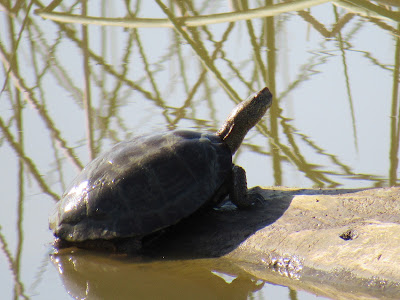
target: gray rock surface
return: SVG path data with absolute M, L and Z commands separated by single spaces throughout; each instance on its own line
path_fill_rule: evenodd
M 241 243 L 239 247 L 226 255 L 229 258 L 260 263 L 274 264 L 274 257 L 278 257 L 292 259 L 293 263 L 306 267 L 325 272 L 350 271 L 359 278 L 369 278 L 375 276 L 385 280 L 400 281 L 400 188 L 388 188 L 386 189 L 373 189 L 356 192 L 352 191 L 330 190 L 298 190 L 284 189 L 272 191 L 264 190 L 264 197 L 273 203 L 275 198 L 290 205 L 283 215 L 273 223 L 259 230 Z
M 318 294 L 339 299 L 398 299 L 400 294 L 400 188 L 355 189 L 351 190 L 329 189 L 300 189 L 273 187 L 271 188 L 256 188 L 251 191 L 261 193 L 265 200 L 252 209 L 244 211 L 238 210 L 228 205 L 206 214 L 191 217 L 171 230 L 150 249 L 156 253 L 162 253 L 163 257 L 205 257 L 222 257 L 240 266 L 254 276 L 299 289 L 305 289 Z
M 306 290 L 313 293 L 335 299 L 400 299 L 400 188 L 355 189 L 351 190 L 335 189 L 300 189 L 271 187 L 271 188 L 253 188 L 250 193 L 258 192 L 265 199 L 249 210 L 239 210 L 228 203 L 219 209 L 191 216 L 169 229 L 160 236 L 149 238 L 145 243 L 146 261 L 150 255 L 152 263 L 138 264 L 113 262 L 90 264 L 88 257 L 82 258 L 76 253 L 54 256 L 54 261 L 63 272 L 64 282 L 71 281 L 76 285 L 82 281 L 82 286 L 86 286 L 89 274 L 96 274 L 91 280 L 94 285 L 103 286 L 98 282 L 107 282 L 107 275 L 100 276 L 98 271 L 89 272 L 91 265 L 95 269 L 100 266 L 105 270 L 121 268 L 127 272 L 134 272 L 137 268 L 142 275 L 144 270 L 158 268 L 169 270 L 198 263 L 201 269 L 207 265 L 207 272 L 200 273 L 211 280 L 215 280 L 212 276 L 213 269 L 225 274 L 238 275 L 236 282 L 247 283 L 240 288 L 243 295 L 262 287 L 251 283 L 258 279 L 288 286 L 296 290 Z M 79 264 L 84 266 L 81 273 L 77 272 Z M 226 289 L 225 285 L 218 285 L 217 289 Z M 89 256 L 96 261 L 99 258 Z M 193 258 L 204 258 L 199 261 Z

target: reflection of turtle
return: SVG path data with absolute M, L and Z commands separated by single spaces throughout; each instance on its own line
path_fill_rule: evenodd
M 238 105 L 233 111 L 217 134 L 212 134 L 178 130 L 163 134 L 145 135 L 117 144 L 110 150 L 89 163 L 57 204 L 54 212 L 49 218 L 50 226 L 58 240 L 77 243 L 94 240 L 108 240 L 129 237 L 142 237 L 169 226 L 190 215 L 202 207 L 212 207 L 219 203 L 229 194 L 231 201 L 239 207 L 251 206 L 252 200 L 247 197 L 247 187 L 245 170 L 232 164 L 232 156 L 238 148 L 249 130 L 260 120 L 272 103 L 272 94 L 265 88 Z

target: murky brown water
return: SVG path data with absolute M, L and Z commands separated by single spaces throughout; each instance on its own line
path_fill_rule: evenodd
M 195 299 L 314 299 L 312 294 L 269 284 L 241 270 L 221 268 L 216 261 L 141 262 L 107 259 L 89 255 L 50 257 L 52 236 L 47 224 L 48 213 L 71 180 L 89 160 L 116 142 L 136 134 L 182 128 L 216 131 L 235 104 L 263 86 L 269 86 L 275 97 L 270 113 L 250 132 L 234 160 L 247 170 L 249 186 L 346 187 L 350 188 L 398 185 L 399 116 L 400 14 L 397 1 L 390 0 L 371 2 L 365 0 L 337 1 L 311 0 L 281 3 L 271 8 L 272 1 L 184 1 L 166 2 L 138 1 L 55 1 L 48 11 L 43 10 L 50 2 L 1 1 L 0 6 L 0 59 L 2 63 L 0 106 L 0 188 L 2 192 L 0 215 L 0 293 L 2 299 L 33 298 L 41 299 L 114 298 L 117 289 L 122 292 L 120 298 L 147 299 Z M 265 9 L 247 11 L 265 5 Z M 186 17 L 176 20 L 171 15 Z

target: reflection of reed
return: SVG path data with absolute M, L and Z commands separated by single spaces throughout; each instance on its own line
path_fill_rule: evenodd
M 400 13 L 392 11 L 381 6 L 375 5 L 371 1 L 363 0 L 348 0 L 344 1 L 340 0 L 333 0 L 332 2 L 339 6 L 343 7 L 352 12 L 357 13 L 363 15 L 367 17 L 378 18 L 392 20 L 396 22 L 400 21 Z
M 85 115 L 86 134 L 88 145 L 89 159 L 92 160 L 96 157 L 94 142 L 93 121 L 93 116 L 91 93 L 91 80 L 89 64 L 89 53 L 88 30 L 86 25 L 82 25 L 82 41 L 84 76 L 84 96 L 83 100 Z M 85 16 L 87 12 L 87 0 L 83 0 L 82 3 L 82 16 Z
M 281 147 L 282 143 L 280 141 L 281 137 L 279 134 L 278 116 L 281 109 L 278 100 L 276 104 L 271 106 L 270 111 L 271 116 L 270 119 L 270 125 L 269 144 L 271 151 L 272 164 L 273 168 L 274 185 L 283 185 L 282 164 L 282 159 L 281 155 L 285 150 Z M 266 58 L 268 68 L 264 76 L 267 82 L 271 87 L 272 92 L 276 98 L 277 93 L 275 77 L 277 59 L 276 55 L 275 32 L 275 17 L 270 17 L 265 19 L 263 29 L 264 27 L 264 35 L 267 49 Z M 267 132 L 266 124 L 258 124 L 257 129 L 262 127 L 262 132 Z M 272 4 L 273 0 L 268 0 L 267 4 Z
M 5 138 L 9 144 L 18 156 L 18 157 L 24 161 L 30 172 L 34 177 L 41 188 L 43 192 L 47 194 L 57 201 L 58 195 L 51 190 L 41 176 L 41 175 L 34 162 L 27 156 L 25 154 L 18 142 L 16 142 L 12 135 L 3 121 L 0 117 L 0 128 Z
M 289 288 L 289 296 L 290 300 L 297 300 L 298 298 L 297 291 L 291 288 Z
M 208 55 L 205 47 L 199 44 L 196 40 L 189 36 L 186 30 L 181 26 L 172 13 L 160 0 L 155 0 L 160 7 L 168 17 L 170 21 L 174 24 L 175 28 L 189 44 L 197 55 L 203 64 L 215 77 L 215 78 L 224 89 L 231 98 L 233 100 L 237 103 L 240 103 L 240 98 L 236 92 L 231 86 L 224 78 L 220 72 L 215 66 L 213 62 Z
M 400 104 L 399 89 L 400 67 L 400 38 L 397 36 L 396 42 L 395 55 L 394 59 L 393 80 L 392 104 L 391 117 L 391 130 L 390 159 L 389 182 L 390 185 L 397 185 L 398 159 L 399 150 L 400 132 Z M 398 29 L 400 32 L 400 24 L 398 24 Z
M 352 121 L 354 145 L 357 152 L 358 152 L 358 140 L 357 133 L 356 120 L 354 108 L 354 103 L 351 91 L 350 81 L 348 68 L 345 49 L 346 49 L 345 45 L 346 41 L 344 41 L 342 36 L 341 31 L 338 31 L 337 36 L 337 38 L 342 57 L 343 71 L 345 80 L 345 84 L 347 92 L 350 111 Z M 339 15 L 336 7 L 334 7 L 334 11 L 336 20 L 338 23 L 339 19 Z
M 14 260 L 14 267 L 16 271 L 16 279 L 20 278 L 21 270 L 21 258 L 23 246 L 24 238 L 23 225 L 25 197 L 25 178 L 24 174 L 25 170 L 25 165 L 23 160 L 19 158 L 18 163 L 18 194 L 17 217 L 17 241 L 16 252 Z M 15 97 L 16 103 L 14 110 L 14 114 L 16 118 L 16 126 L 18 129 L 17 137 L 19 145 L 24 149 L 24 142 L 23 119 L 22 115 L 23 111 L 23 100 L 19 93 L 17 92 Z M 21 285 L 17 284 L 14 292 L 18 295 L 23 294 L 23 287 L 21 283 Z M 19 283 L 19 279 L 15 281 Z
M 4 255 L 5 256 L 9 266 L 9 270 L 12 272 L 14 283 L 14 299 L 18 299 L 16 298 L 21 297 L 24 299 L 30 299 L 25 294 L 24 290 L 24 286 L 20 279 L 19 272 L 19 267 L 17 268 L 16 264 L 9 249 L 5 238 L 1 232 L 0 233 L 0 243 L 1 249 Z
M 271 4 L 260 8 L 243 11 L 239 11 L 231 13 L 224 13 L 205 16 L 177 17 L 173 23 L 170 18 L 166 19 L 134 18 L 136 19 L 122 18 L 112 18 L 80 16 L 62 13 L 52 12 L 53 7 L 51 8 L 46 8 L 36 11 L 37 14 L 44 18 L 55 21 L 69 23 L 88 24 L 106 26 L 119 26 L 128 28 L 159 27 L 157 28 L 163 27 L 176 28 L 176 23 L 180 23 L 180 26 L 193 27 L 244 20 L 249 20 L 255 18 L 259 18 L 278 15 L 287 12 L 302 10 L 323 3 L 329 2 L 331 0 L 298 0 L 294 1 L 272 5 Z
M 307 22 L 312 25 L 314 29 L 315 29 L 326 38 L 333 37 L 335 37 L 342 29 L 354 16 L 355 15 L 351 13 L 347 13 L 339 19 L 337 19 L 335 24 L 334 25 L 334 26 L 330 31 L 326 29 L 326 27 L 318 21 L 307 11 L 299 11 L 298 14 L 300 16 Z
M 162 107 L 165 107 L 163 100 L 159 98 L 153 96 L 150 92 L 146 90 L 140 85 L 124 76 L 120 73 L 115 70 L 115 68 L 106 62 L 103 57 L 97 54 L 89 48 L 88 50 L 88 54 L 90 58 L 95 63 L 102 66 L 103 71 L 113 76 L 117 79 L 121 81 L 126 84 L 133 89 L 139 92 L 146 98 L 155 102 Z M 60 31 L 64 34 L 73 42 L 74 42 L 79 49 L 83 49 L 83 44 L 82 40 L 78 38 L 76 32 L 72 29 L 64 24 L 54 23 L 59 27 Z M 42 4 L 41 9 L 45 8 Z M 35 4 L 40 5 L 39 2 Z
M 191 89 L 188 86 L 187 96 L 182 106 L 176 109 L 174 115 L 177 117 L 172 121 L 171 125 L 175 125 L 174 126 L 169 129 L 175 129 L 175 126 L 179 121 L 185 117 L 185 110 L 191 106 L 192 106 L 192 102 L 193 98 L 198 91 L 202 84 L 207 88 L 207 83 L 206 79 L 207 69 L 203 67 L 197 80 Z M 214 51 L 211 55 L 211 60 L 214 61 L 217 57 L 217 55 L 222 53 L 222 47 L 223 43 L 227 40 L 234 26 L 234 23 L 231 23 L 225 31 L 222 37 L 221 41 L 216 43 L 217 45 Z M 207 97 L 211 111 L 215 113 L 215 109 L 213 107 L 213 102 L 211 101 L 213 93 L 209 92 Z M 184 61 L 180 59 L 181 70 L 184 70 Z M 180 48 L 180 43 L 177 43 L 176 47 Z M 181 74 L 185 79 L 185 71 Z M 187 85 L 187 80 L 184 80 L 185 86 Z M 196 120 L 197 124 L 200 125 L 200 121 Z M 214 128 L 218 125 L 214 122 Z M 213 119 L 215 120 L 215 116 Z
M 23 228 L 23 223 L 25 196 L 24 192 L 25 182 L 24 169 L 25 163 L 23 159 L 19 157 L 18 162 L 18 180 L 17 218 L 16 231 L 17 235 L 16 240 L 16 252 L 14 258 L 8 248 L 6 240 L 0 232 L 0 243 L 3 251 L 9 264 L 9 269 L 12 271 L 14 284 L 14 299 L 21 298 L 28 299 L 24 293 L 24 286 L 20 279 L 21 271 L 21 258 L 24 239 Z M 21 33 L 28 18 L 26 17 L 17 39 L 11 41 L 11 51 L 12 55 L 8 55 L 9 61 L 6 62 L 5 52 L 2 47 L 1 56 L 4 62 L 4 68 L 7 73 L 3 88 L 0 93 L 4 91 L 7 86 L 10 92 L 14 90 L 13 120 L 8 126 L 14 123 L 17 130 L 16 137 L 14 144 L 18 145 L 20 149 L 24 149 L 23 113 L 24 99 L 18 88 L 12 89 L 8 81 L 8 76 L 12 73 L 17 77 L 19 77 L 17 50 L 21 36 Z M 9 34 L 14 37 L 15 35 L 15 28 L 12 19 L 8 18 Z M 5 139 L 9 142 L 11 136 L 8 132 L 4 134 Z M 0 117 L 0 126 L 5 132 L 5 125 Z M 28 10 L 33 6 L 30 3 Z
M 181 2 L 176 2 L 182 12 L 186 12 L 190 11 L 194 16 L 186 16 L 184 20 L 180 17 L 176 17 L 172 13 L 161 1 L 157 1 L 159 6 L 163 9 L 169 19 L 163 21 L 168 21 L 169 25 L 174 25 L 176 29 L 191 47 L 205 67 L 198 80 L 194 86 L 183 106 L 175 111 L 175 120 L 170 120 L 168 114 L 163 114 L 168 120 L 169 128 L 173 128 L 176 123 L 185 116 L 183 111 L 191 104 L 191 100 L 204 78 L 206 69 L 212 73 L 234 101 L 238 102 L 239 98 L 235 91 L 214 65 L 214 61 L 215 57 L 208 55 L 196 29 L 188 30 L 181 25 L 188 20 L 196 20 L 196 14 L 187 2 L 188 8 L 182 7 Z M 306 175 L 318 185 L 321 186 L 326 182 L 330 185 L 337 185 L 324 175 L 322 171 L 316 171 L 312 165 L 308 166 L 306 159 L 300 153 L 300 149 L 295 142 L 289 131 L 285 131 L 288 135 L 287 137 L 292 148 L 291 152 L 278 141 L 278 126 L 276 122 L 277 118 L 271 117 L 271 131 L 266 131 L 259 128 L 263 133 L 268 132 L 275 138 L 272 149 L 274 153 L 272 154 L 275 178 L 275 184 L 281 184 L 280 162 L 282 159 L 279 154 L 280 151 L 289 157 Z M 251 21 L 247 22 L 248 31 L 253 49 L 255 60 L 255 76 L 252 81 L 255 81 L 257 74 L 261 74 L 260 82 L 267 82 L 274 90 L 274 57 L 273 24 L 268 17 L 265 24 L 271 23 L 262 28 L 273 28 L 269 34 L 265 34 L 267 43 L 267 48 L 271 50 L 267 52 L 268 69 L 265 67 L 261 55 L 260 46 L 257 41 Z M 314 19 L 309 12 L 300 11 L 299 14 L 325 36 L 330 37 L 334 36 L 353 18 L 354 14 L 346 14 L 338 20 L 331 31 L 326 30 L 324 26 Z M 157 87 L 152 75 L 149 70 L 145 52 L 141 46 L 139 34 L 136 31 L 135 38 L 145 65 L 145 70 L 153 88 L 153 94 L 157 96 L 149 96 L 149 92 L 145 92 L 148 98 L 156 99 L 160 97 Z M 246 82 L 240 71 L 227 59 L 223 58 L 239 78 Z M 351 110 L 353 118 L 353 129 L 355 133 L 355 119 L 353 109 L 350 101 Z M 241 10 L 231 14 L 232 16 L 243 15 Z M 187 91 L 188 87 L 187 79 L 182 75 Z M 157 21 L 150 26 L 160 26 L 159 20 Z M 271 116 L 278 115 L 274 112 L 274 106 L 271 110 Z M 252 83 L 247 82 L 248 88 L 253 89 Z M 242 2 L 243 9 L 246 10 L 246 2 Z M 299 78 L 298 84 L 307 78 Z M 86 17 L 79 20 L 86 23 Z M 181 67 L 184 70 L 182 60 L 180 57 Z M 190 27 L 190 21 L 184 25 Z M 347 86 L 349 92 L 349 80 L 347 80 Z M 91 54 L 91 58 L 96 57 L 95 55 Z M 272 2 L 266 4 L 271 6 Z M 218 17 L 219 21 L 224 20 Z M 196 25 L 204 25 L 202 23 Z M 355 144 L 357 140 L 355 136 Z
M 375 24 L 385 30 L 388 31 L 394 35 L 397 35 L 395 36 L 400 37 L 400 30 L 395 28 L 384 22 L 380 20 L 373 18 L 369 18 L 369 21 Z
M 100 99 L 98 120 L 99 132 L 98 142 L 97 143 L 96 148 L 101 149 L 101 142 L 106 136 L 110 136 L 110 124 L 113 117 L 117 117 L 119 113 L 118 108 L 119 108 L 118 101 L 118 96 L 122 91 L 123 83 L 121 80 L 117 80 L 113 89 L 108 93 L 105 89 L 102 93 L 102 98 Z M 125 78 L 127 77 L 128 67 L 128 63 L 132 50 L 134 39 L 134 34 L 130 33 L 127 43 L 125 47 L 126 50 L 122 60 L 123 63 L 121 76 Z M 103 77 L 101 81 L 98 85 L 104 88 L 105 84 L 105 80 Z M 113 137 L 114 142 L 118 142 L 117 138 Z M 118 121 L 122 124 L 122 120 Z M 121 124 L 124 128 L 125 126 Z
M 56 129 L 55 124 L 51 118 L 48 114 L 46 109 L 36 98 L 32 90 L 26 86 L 23 79 L 18 76 L 14 70 L 12 65 L 9 61 L 8 57 L 10 57 L 6 52 L 0 42 L 0 59 L 9 71 L 9 76 L 13 79 L 15 87 L 24 95 L 24 97 L 32 106 L 38 113 L 41 117 L 49 131 L 50 131 L 60 147 L 65 151 L 65 154 L 78 169 L 82 169 L 82 165 L 79 161 L 72 148 L 68 147 L 66 142 L 61 136 L 60 131 Z
M 255 60 L 253 75 L 252 81 L 246 81 L 239 68 L 229 60 L 219 46 L 228 38 L 234 23 L 229 26 L 221 42 L 215 43 L 216 47 L 214 52 L 210 56 L 206 51 L 199 33 L 196 28 L 189 30 L 182 26 L 180 17 L 175 17 L 162 2 L 158 1 L 159 5 L 169 17 L 168 22 L 174 24 L 175 28 L 191 46 L 205 67 L 200 74 L 198 79 L 191 89 L 185 75 L 184 61 L 179 51 L 173 51 L 169 54 L 178 53 L 178 59 L 181 68 L 184 85 L 188 96 L 183 106 L 175 109 L 169 108 L 175 117 L 171 120 L 171 114 L 164 110 L 164 115 L 170 128 L 174 128 L 177 123 L 185 116 L 185 109 L 191 105 L 191 100 L 201 85 L 206 86 L 205 76 L 207 71 L 213 73 L 221 85 L 236 103 L 240 100 L 234 89 L 221 73 L 214 63 L 218 53 L 232 71 L 250 90 L 254 90 L 254 82 L 266 82 L 274 89 L 274 67 L 276 58 L 274 56 L 274 23 L 271 18 L 267 18 L 262 28 L 262 35 L 257 38 L 252 21 L 247 21 L 246 25 Z M 146 57 L 146 52 L 142 45 L 139 32 L 135 31 L 131 34 L 126 53 L 125 61 L 127 62 L 133 40 L 138 47 L 144 65 L 144 69 L 153 92 L 145 90 L 134 81 L 127 79 L 127 69 L 125 64 L 122 72 L 118 72 L 104 61 L 103 57 L 96 54 L 84 43 L 87 38 L 77 39 L 75 31 L 63 24 L 58 24 L 59 28 L 80 48 L 84 49 L 86 70 L 86 94 L 90 93 L 90 82 L 92 75 L 88 67 L 89 61 L 93 60 L 102 67 L 104 71 L 118 79 L 112 95 L 108 100 L 108 105 L 100 106 L 108 108 L 105 112 L 96 114 L 97 120 L 103 121 L 97 146 L 94 145 L 93 128 L 91 127 L 94 122 L 89 114 L 92 110 L 90 105 L 86 103 L 86 107 L 90 149 L 94 153 L 102 138 L 106 136 L 109 131 L 110 118 L 118 118 L 118 108 L 116 97 L 123 83 L 140 92 L 147 98 L 153 101 L 160 107 L 166 107 L 163 101 L 153 73 L 150 69 L 150 65 Z M 281 184 L 280 162 L 282 158 L 278 152 L 288 156 L 291 161 L 303 165 L 298 169 L 305 172 L 307 176 L 319 185 L 323 185 L 323 182 L 334 184 L 329 179 L 321 175 L 321 171 L 316 172 L 312 167 L 307 167 L 308 163 L 300 153 L 300 149 L 291 135 L 290 131 L 284 130 L 292 150 L 288 151 L 278 140 L 278 118 L 283 118 L 274 106 L 269 130 L 259 127 L 261 133 L 273 135 L 272 152 L 273 162 L 275 173 L 275 184 Z M 44 106 L 40 104 L 28 87 L 25 86 L 23 80 L 14 74 L 10 67 L 12 77 L 19 88 L 28 98 L 31 104 L 35 107 L 54 137 L 58 145 L 66 151 L 67 155 L 78 168 L 83 167 L 72 150 L 61 137 L 59 132 L 54 125 Z M 354 14 L 346 14 L 338 19 L 332 30 L 328 30 L 307 12 L 300 10 L 299 15 L 309 22 L 322 34 L 327 37 L 331 37 L 340 32 L 344 25 L 353 18 Z M 309 77 L 299 73 L 299 79 L 291 84 L 277 99 L 281 98 Z M 261 46 L 267 46 L 267 63 L 265 66 Z M 55 64 L 52 69 L 58 68 L 63 77 L 68 77 L 59 64 Z M 355 124 L 354 109 L 350 102 L 353 124 Z M 3 49 L 3 61 L 7 64 L 7 55 Z M 196 11 L 190 6 L 187 11 L 195 15 Z M 82 94 L 78 89 L 74 88 L 76 97 Z M 351 101 L 349 80 L 347 80 L 348 93 Z M 243 15 L 241 10 L 231 14 L 233 15 Z M 201 27 L 210 36 L 211 34 L 206 27 Z M 243 10 L 246 11 L 246 2 L 242 2 Z M 302 1 L 311 5 L 315 2 Z M 343 45 L 342 50 L 343 59 L 345 54 Z M 178 42 L 175 47 L 179 50 L 180 46 Z M 72 83 L 65 87 L 73 88 Z M 282 122 L 280 126 L 284 126 L 287 122 Z M 343 40 L 339 33 L 339 41 Z M 83 20 L 87 16 L 83 14 Z M 19 149 L 15 151 L 22 153 Z M 44 7 L 40 8 L 44 11 Z

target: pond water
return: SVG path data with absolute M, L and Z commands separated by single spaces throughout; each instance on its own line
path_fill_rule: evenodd
M 2 299 L 34 298 L 39 299 L 180 299 L 309 299 L 331 297 L 322 291 L 316 295 L 296 288 L 270 283 L 245 273 L 241 268 L 222 267 L 218 260 L 163 262 L 148 262 L 98 256 L 90 253 L 51 255 L 53 238 L 47 223 L 48 214 L 67 186 L 85 164 L 115 143 L 138 134 L 181 128 L 215 132 L 237 102 L 267 85 L 274 95 L 274 103 L 265 117 L 247 136 L 233 161 L 246 169 L 249 186 L 271 186 L 356 188 L 393 186 L 398 184 L 399 117 L 400 11 L 396 0 L 374 1 L 361 0 L 337 1 L 320 0 L 286 1 L 143 1 L 52 1 L 3 1 L 0 5 L 0 56 L 2 67 L 0 74 L 0 188 L 2 192 L 0 215 L 0 294 Z

